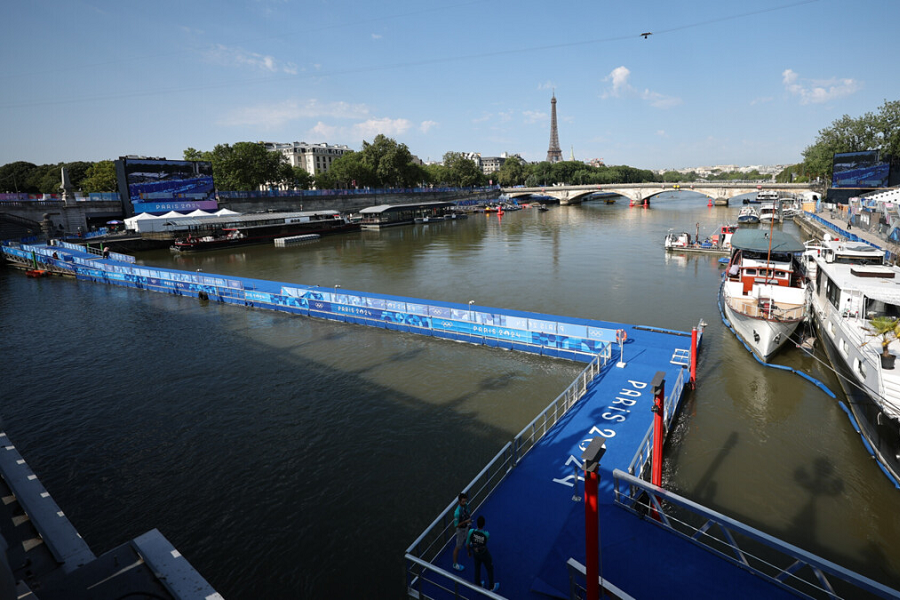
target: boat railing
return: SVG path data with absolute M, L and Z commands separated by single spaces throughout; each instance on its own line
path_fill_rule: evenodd
M 617 469 L 613 471 L 615 503 L 643 519 L 709 551 L 723 559 L 757 575 L 773 584 L 806 598 L 883 598 L 900 599 L 900 592 L 746 525 L 683 497 Z
M 557 396 L 546 408 L 507 443 L 464 489 L 468 495 L 471 513 L 475 513 L 511 470 L 515 468 L 524 455 L 539 442 L 554 425 L 584 396 L 595 377 L 604 369 L 611 359 L 611 345 L 607 344 L 564 391 Z M 406 557 L 407 587 L 410 596 L 422 597 L 423 591 L 436 586 L 443 588 L 453 584 L 454 574 L 431 564 L 456 534 L 452 516 L 458 503 L 455 498 L 416 540 L 407 548 Z
M 628 473 L 637 477 L 641 477 L 644 473 L 651 460 L 653 445 L 653 426 L 651 425 L 648 429 L 637 450 L 628 468 Z M 667 430 L 674 418 L 676 408 L 684 387 L 684 380 L 686 369 L 679 370 L 679 374 L 671 390 L 667 395 L 664 404 L 664 422 Z
M 805 304 L 784 306 L 774 303 L 760 303 L 759 299 L 755 298 L 745 298 L 725 295 L 725 299 L 733 311 L 754 318 L 768 318 L 768 320 L 789 322 L 802 320 L 804 318 L 806 309 Z

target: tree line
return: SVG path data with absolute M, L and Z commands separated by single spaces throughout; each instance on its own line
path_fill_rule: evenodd
M 875 113 L 870 111 L 855 119 L 846 114 L 833 122 L 830 126 L 820 130 L 815 141 L 802 152 L 803 161 L 786 169 L 775 178 L 779 182 L 808 182 L 820 178 L 826 181 L 831 181 L 833 165 L 833 155 L 837 153 L 872 151 L 880 151 L 882 159 L 886 162 L 893 160 L 896 165 L 900 159 L 900 101 L 886 101 Z
M 280 152 L 267 150 L 263 144 L 255 142 L 216 145 L 212 150 L 204 151 L 188 148 L 183 153 L 184 159 L 210 161 L 218 190 L 243 191 L 271 187 L 294 189 L 330 189 L 438 186 L 468 187 L 486 185 L 541 187 L 556 184 L 584 185 L 651 182 L 672 183 L 700 180 L 695 172 L 667 171 L 661 175 L 652 171 L 628 166 L 593 166 L 575 161 L 527 163 L 515 157 L 508 158 L 497 172 L 484 175 L 474 161 L 459 152 L 446 152 L 442 164 L 417 164 L 407 145 L 380 134 L 371 142 L 364 141 L 359 151 L 347 152 L 333 161 L 328 171 L 312 175 L 300 167 L 291 167 L 286 156 Z M 900 160 L 900 101 L 886 101 L 879 109 L 856 118 L 845 115 L 820 131 L 816 140 L 802 152 L 804 161 L 787 168 L 775 177 L 778 182 L 806 182 L 821 178 L 830 182 L 833 155 L 837 153 L 879 150 L 883 156 Z M 59 192 L 61 167 L 66 167 L 73 187 L 86 193 L 117 191 L 114 161 L 108 160 L 94 163 L 81 161 L 42 166 L 20 161 L 0 166 L 0 190 L 9 192 L 54 193 Z M 758 180 L 766 177 L 754 171 L 749 173 L 723 172 L 706 176 L 707 180 Z

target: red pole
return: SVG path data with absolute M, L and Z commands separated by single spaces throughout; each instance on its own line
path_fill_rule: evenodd
M 598 504 L 598 487 L 599 477 L 598 473 L 585 471 L 585 519 L 586 541 L 586 600 L 599 600 L 599 527 Z
M 691 337 L 690 371 L 690 381 L 692 389 L 696 387 L 696 377 L 697 355 L 697 345 L 698 334 L 697 327 L 693 327 Z
M 656 389 L 653 410 L 655 414 L 654 421 L 654 430 L 651 483 L 654 485 L 661 487 L 662 481 L 662 451 L 664 440 L 664 412 L 665 382 L 663 379 Z

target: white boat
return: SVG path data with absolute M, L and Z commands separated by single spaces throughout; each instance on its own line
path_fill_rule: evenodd
M 756 193 L 755 203 L 774 202 L 778 201 L 780 197 L 780 192 L 773 190 L 761 190 Z
M 763 362 L 767 362 L 781 346 L 785 344 L 805 317 L 807 304 L 805 278 L 798 258 L 805 247 L 791 235 L 782 232 L 753 229 L 737 229 L 731 240 L 732 252 L 720 290 L 723 312 L 736 334 Z
M 679 249 L 692 247 L 694 245 L 690 234 L 686 232 L 673 233 L 671 229 L 667 234 L 664 241 L 664 247 L 667 249 Z
M 762 223 L 782 222 L 782 218 L 780 210 L 780 207 L 777 202 L 768 202 L 760 205 L 759 212 L 759 222 Z
M 900 367 L 895 367 L 896 356 L 900 356 L 900 341 L 890 334 L 884 339 L 873 334 L 872 321 L 878 317 L 900 318 L 900 268 L 885 265 L 884 251 L 860 242 L 826 240 L 816 247 L 811 247 L 805 255 L 810 279 L 810 308 L 819 332 L 849 402 L 852 413 L 873 454 L 896 480 L 900 479 Z
M 756 208 L 748 204 L 743 206 L 737 218 L 739 224 L 755 224 L 760 222 L 760 216 Z

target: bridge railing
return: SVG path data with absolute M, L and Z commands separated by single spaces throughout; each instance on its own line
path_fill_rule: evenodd
M 657 486 L 617 469 L 613 471 L 615 503 L 643 519 L 646 523 L 658 526 L 728 561 L 802 597 L 815 599 L 866 598 L 900 599 L 900 592 L 853 572 Z

